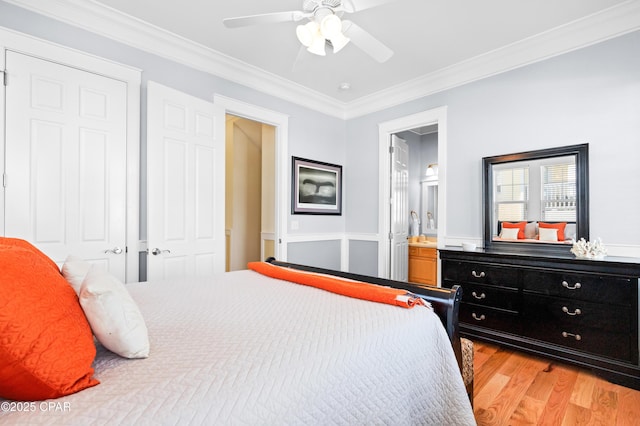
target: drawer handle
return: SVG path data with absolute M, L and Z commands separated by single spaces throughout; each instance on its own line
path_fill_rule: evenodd
M 574 337 L 576 341 L 580 341 L 581 340 L 581 336 L 578 334 L 569 333 L 564 331 L 562 332 L 562 336 L 566 338 L 570 337 Z
M 576 283 L 574 286 L 570 286 L 567 281 L 563 281 L 562 284 L 562 286 L 568 289 L 573 290 L 581 288 L 581 284 L 580 283 Z
M 472 296 L 477 299 L 480 300 L 484 299 L 486 297 L 485 293 L 481 293 L 479 296 L 475 291 L 473 293 L 472 291 Z
M 568 315 L 573 316 L 577 315 L 581 315 L 581 309 L 576 309 L 572 312 L 569 311 L 568 307 L 564 306 L 562 307 L 562 311 Z
M 486 272 L 482 271 L 479 273 L 478 273 L 474 270 L 473 269 L 472 274 L 473 276 L 477 278 L 481 278 L 485 277 L 485 273 Z
M 475 319 L 477 321 L 482 321 L 486 319 L 485 315 L 483 314 L 482 314 L 478 317 L 476 313 L 474 311 L 472 314 L 473 319 Z

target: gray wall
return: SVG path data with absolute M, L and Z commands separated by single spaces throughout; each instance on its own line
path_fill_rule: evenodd
M 338 270 L 340 269 L 341 249 L 341 241 L 337 240 L 328 240 L 330 241 L 306 242 L 297 242 L 288 244 L 288 261 L 292 263 L 311 265 L 324 268 Z
M 378 274 L 377 264 L 378 246 L 378 242 L 352 240 L 349 245 L 349 260 L 348 271 L 359 274 L 373 276 L 377 276 Z
M 636 224 L 640 208 L 638 163 L 640 158 L 640 31 L 618 38 L 423 98 L 392 108 L 347 121 L 347 163 L 354 179 L 348 179 L 347 188 L 357 188 L 362 181 L 378 179 L 378 124 L 441 106 L 448 106 L 447 185 L 447 237 L 482 238 L 481 181 L 481 158 L 486 156 L 583 143 L 590 143 L 590 187 L 591 237 L 601 237 L 606 244 L 637 245 L 640 240 L 640 228 Z M 378 198 L 352 190 L 347 200 L 347 231 L 376 233 L 378 222 Z

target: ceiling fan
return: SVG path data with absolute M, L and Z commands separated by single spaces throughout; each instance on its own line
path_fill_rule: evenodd
M 234 28 L 253 25 L 292 22 L 308 21 L 297 26 L 296 33 L 298 39 L 308 51 L 317 55 L 325 56 L 325 46 L 331 46 L 335 54 L 350 42 L 380 63 L 386 62 L 393 55 L 393 51 L 369 33 L 351 21 L 341 19 L 342 15 L 353 13 L 392 2 L 398 0 L 303 0 L 302 11 L 293 11 L 279 12 L 222 19 L 224 24 L 227 28 Z

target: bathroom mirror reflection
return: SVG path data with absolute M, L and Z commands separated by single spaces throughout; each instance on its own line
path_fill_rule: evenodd
M 421 182 L 421 200 L 422 204 L 421 208 L 422 218 L 421 216 L 422 229 L 422 233 L 426 235 L 437 235 L 437 228 L 438 196 L 438 183 L 436 179 L 431 181 L 425 181 Z

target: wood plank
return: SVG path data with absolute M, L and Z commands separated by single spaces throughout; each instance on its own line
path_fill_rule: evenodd
M 478 425 L 523 425 L 528 424 L 556 426 L 561 425 L 612 425 L 627 426 L 640 424 L 640 391 L 635 390 L 611 383 L 596 376 L 591 371 L 502 348 L 495 345 L 481 342 L 473 342 L 478 363 L 474 359 L 475 373 L 474 411 Z
M 537 360 L 533 358 L 527 358 L 519 354 L 513 354 L 507 361 L 501 370 L 509 373 L 510 380 L 507 383 L 494 399 L 490 406 L 485 408 L 485 412 L 490 413 L 490 417 L 494 417 L 500 419 L 509 419 L 516 410 L 520 404 L 525 395 L 527 390 L 535 378 L 536 374 L 541 368 L 541 363 Z
M 503 350 L 497 350 L 483 366 L 480 370 L 476 372 L 474 371 L 474 392 L 480 392 L 482 388 L 497 371 L 507 359 L 511 356 L 511 352 Z
M 562 424 L 563 418 L 569 402 L 574 384 L 577 379 L 578 371 L 572 368 L 561 366 L 554 366 L 554 370 L 560 375 L 552 390 L 540 420 L 541 424 L 557 425 Z
M 590 409 L 583 407 L 577 405 L 572 403 L 569 403 L 563 419 L 562 426 L 572 426 L 589 425 L 591 420 L 591 413 Z
M 583 408 L 590 409 L 592 403 L 594 390 L 596 385 L 596 377 L 592 374 L 581 370 L 578 375 L 570 400 L 571 403 Z
M 613 391 L 609 386 L 605 386 L 597 385 L 594 391 L 591 408 L 592 420 L 592 424 L 616 424 L 618 406 L 618 397 L 617 392 Z
M 533 399 L 544 402 L 546 404 L 558 378 L 558 374 L 551 374 L 551 367 L 549 363 L 546 368 L 539 372 L 536 376 L 532 384 L 527 391 L 526 396 Z
M 525 395 L 518 405 L 515 411 L 509 420 L 509 425 L 537 425 L 545 406 L 546 401 L 535 399 Z
M 617 420 L 615 424 L 618 426 L 632 426 L 637 425 L 640 420 L 640 392 L 638 391 L 620 386 L 620 389 L 618 393 L 618 399 L 619 403 Z
M 488 408 L 492 403 L 497 396 L 507 384 L 511 378 L 500 374 L 495 374 L 484 387 L 482 392 L 477 395 L 474 399 L 474 405 L 475 409 L 479 410 L 483 410 Z

